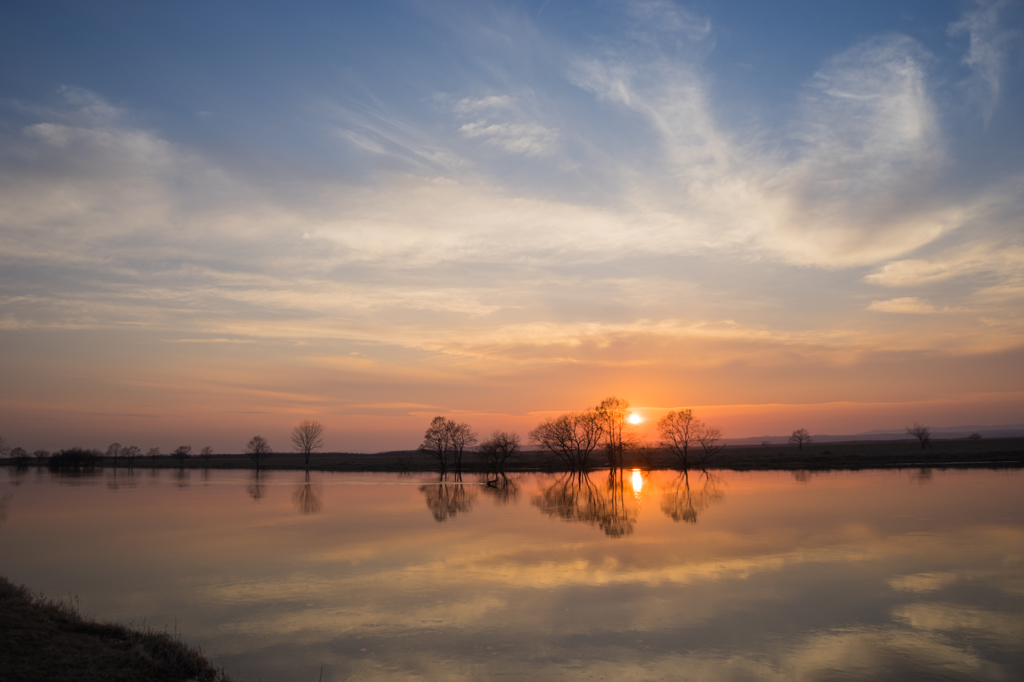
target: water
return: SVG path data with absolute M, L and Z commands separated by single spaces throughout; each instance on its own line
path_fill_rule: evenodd
M 241 680 L 315 680 L 355 680 L 818 680 L 875 679 L 1024 680 L 1024 478 L 1019 471 L 852 472 L 815 475 L 770 472 L 680 476 L 674 472 L 597 472 L 584 479 L 531 474 L 488 486 L 477 476 L 445 485 L 428 475 L 334 474 L 277 472 L 254 479 L 252 472 L 106 471 L 96 477 L 60 477 L 43 470 L 0 474 L 0 574 L 50 596 L 77 595 L 83 612 L 102 619 L 176 630 Z

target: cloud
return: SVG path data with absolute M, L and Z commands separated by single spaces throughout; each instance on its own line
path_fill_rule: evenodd
M 917 297 L 902 297 L 883 301 L 873 301 L 867 308 L 868 310 L 893 313 L 926 314 L 944 312 L 931 304 Z
M 951 24 L 947 29 L 950 36 L 967 35 L 969 39 L 969 49 L 962 62 L 972 70 L 972 77 L 965 83 L 980 108 L 985 125 L 990 121 L 999 98 L 1008 45 L 1015 34 L 1004 28 L 1000 18 L 1001 11 L 1009 5 L 1008 0 L 974 0 L 972 8 L 965 11 L 960 20 Z
M 459 130 L 466 138 L 481 138 L 488 144 L 509 153 L 527 156 L 543 156 L 551 153 L 558 139 L 558 132 L 535 123 L 490 123 L 484 119 L 460 126 Z
M 1024 266 L 1024 248 L 1017 246 L 982 244 L 977 244 L 946 251 L 930 259 L 910 259 L 893 261 L 865 276 L 864 280 L 869 283 L 892 287 L 918 286 L 981 273 L 992 273 L 1007 277 L 1019 276 Z

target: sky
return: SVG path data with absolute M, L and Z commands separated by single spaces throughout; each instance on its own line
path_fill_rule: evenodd
M 328 451 L 368 451 L 415 448 L 434 414 L 466 420 L 482 435 L 500 427 L 526 435 L 545 415 L 590 407 L 611 394 L 630 401 L 652 438 L 654 422 L 668 410 L 687 406 L 734 438 L 792 432 L 848 433 L 908 426 L 1024 423 L 1024 2 L 999 1 L 451 2 L 207 2 L 4 3 L 0 15 L 0 436 L 29 450 L 128 443 L 170 449 L 184 443 L 237 453 L 256 432 L 283 452 L 299 419 L 324 422 Z

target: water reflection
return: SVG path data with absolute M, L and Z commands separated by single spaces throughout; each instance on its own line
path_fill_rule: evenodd
M 599 481 L 595 483 L 589 472 L 569 472 L 559 475 L 548 485 L 542 486 L 538 494 L 534 496 L 532 503 L 544 514 L 571 522 L 577 522 L 597 526 L 608 536 L 618 538 L 632 534 L 636 522 L 638 509 L 634 495 L 628 496 L 629 502 L 624 494 L 624 474 L 622 469 L 611 469 L 606 477 L 598 475 Z
M 912 479 L 923 485 L 928 483 L 932 480 L 933 474 L 933 470 L 930 468 L 920 468 L 919 470 L 911 474 Z
M 427 505 L 436 521 L 440 523 L 453 518 L 460 513 L 466 513 L 470 511 L 477 494 L 475 490 L 469 490 L 462 482 L 461 474 L 441 475 L 437 483 L 420 486 L 419 490 L 425 495 Z
M 517 501 L 519 489 L 515 480 L 504 473 L 486 475 L 483 479 L 484 486 L 480 489 L 498 505 L 507 505 Z
M 310 472 L 306 470 L 305 475 L 304 483 L 298 485 L 293 493 L 293 501 L 301 514 L 307 515 L 319 513 L 322 509 L 322 503 L 319 491 L 314 488 L 310 481 Z
M 691 471 L 683 470 L 662 491 L 661 509 L 668 517 L 677 522 L 696 523 L 700 514 L 710 505 L 722 501 L 724 494 L 721 489 L 721 480 L 719 475 L 707 471 L 693 472 L 691 482 Z
M 210 484 L 177 490 L 173 468 L 152 479 L 140 471 L 137 488 L 108 489 L 109 476 L 71 489 L 44 470 L 14 490 L 0 472 L 0 497 L 13 493 L 0 533 L 0 574 L 53 596 L 74 592 L 98 619 L 177 627 L 237 679 L 289 682 L 364 680 L 528 679 L 863 680 L 940 679 L 962 681 L 1024 679 L 1024 571 L 1024 506 L 1020 505 L 1021 472 L 936 470 L 927 486 L 919 486 L 909 471 L 828 473 L 803 486 L 789 472 L 601 471 L 573 478 L 531 474 L 459 478 L 409 480 L 386 474 L 291 473 L 211 470 Z M 258 505 L 242 496 L 247 485 L 270 486 Z M 300 517 L 307 482 L 320 511 Z M 443 518 L 472 513 L 446 524 L 430 523 L 423 504 Z
M 119 475 L 118 469 L 114 468 L 111 475 L 107 481 L 107 488 L 111 490 L 118 490 L 123 487 L 130 488 L 136 486 L 133 471 L 130 469 Z
M 8 514 L 8 510 L 10 502 L 14 494 L 9 493 L 4 495 L 0 496 L 0 523 L 6 521 Z
M 252 472 L 252 476 L 247 486 L 247 492 L 252 499 L 258 502 L 264 497 L 266 487 L 261 478 L 261 474 L 258 468 Z
M 188 488 L 191 484 L 191 470 L 183 468 L 179 468 L 175 473 L 175 485 L 179 488 Z

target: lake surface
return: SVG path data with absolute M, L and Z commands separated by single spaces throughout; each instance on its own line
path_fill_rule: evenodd
M 94 477 L 61 477 L 46 470 L 0 471 L 0 574 L 52 597 L 77 594 L 82 612 L 101 619 L 176 630 L 239 679 L 265 682 L 326 680 L 843 680 L 865 679 L 1024 680 L 1024 478 L 1019 471 L 883 471 L 818 474 L 758 473 L 595 472 L 588 477 L 524 475 L 488 487 L 479 476 L 441 484 L 435 476 L 274 472 L 255 478 L 251 472 L 105 471 Z

